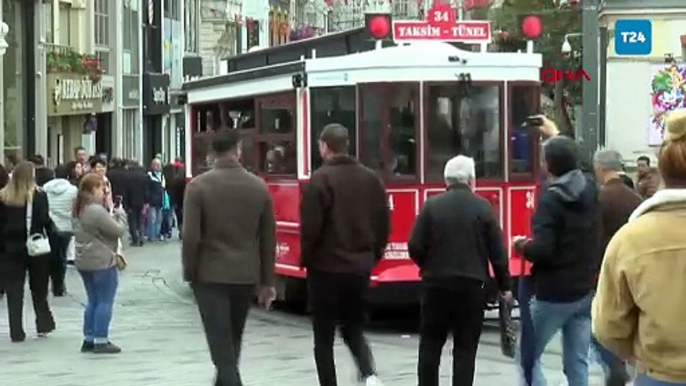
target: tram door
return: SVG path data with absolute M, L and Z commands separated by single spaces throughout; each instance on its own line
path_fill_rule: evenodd
M 310 134 L 311 160 L 312 170 L 316 170 L 323 163 L 318 151 L 318 139 L 322 129 L 329 124 L 335 123 L 340 124 L 347 128 L 349 132 L 350 141 L 349 154 L 359 156 L 357 149 L 357 125 L 356 118 L 357 114 L 356 95 L 356 86 L 342 86 L 337 87 L 311 88 L 311 97 Z

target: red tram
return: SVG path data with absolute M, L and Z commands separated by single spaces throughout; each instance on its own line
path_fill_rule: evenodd
M 418 269 L 408 256 L 407 241 L 415 218 L 427 198 L 444 190 L 442 174 L 445 162 L 460 151 L 474 157 L 477 165 L 477 192 L 489 201 L 502 226 L 510 258 L 510 270 L 513 278 L 522 274 L 521 259 L 513 254 L 509 240 L 516 235 L 529 235 L 537 183 L 538 137 L 520 126 L 526 117 L 539 111 L 541 55 L 532 53 L 471 52 L 458 45 L 438 42 L 421 42 L 382 47 L 364 38 L 364 30 L 353 30 L 252 52 L 227 59 L 228 74 L 187 82 L 186 131 L 188 170 L 190 178 L 210 166 L 208 141 L 213 131 L 221 127 L 231 127 L 241 131 L 243 138 L 243 162 L 246 168 L 264 178 L 273 196 L 278 228 L 276 271 L 279 277 L 278 294 L 285 301 L 300 302 L 304 300 L 306 271 L 299 267 L 299 212 L 301 188 L 322 162 L 317 151 L 318 132 L 328 123 L 338 122 L 349 128 L 353 139 L 351 152 L 381 176 L 387 187 L 389 207 L 392 213 L 392 231 L 385 257 L 373 270 L 371 300 L 376 305 L 401 305 L 418 302 Z

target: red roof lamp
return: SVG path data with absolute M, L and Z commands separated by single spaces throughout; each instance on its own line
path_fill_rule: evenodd
M 525 38 L 532 40 L 538 38 L 542 34 L 543 26 L 542 20 L 538 16 L 531 15 L 524 17 L 521 21 L 520 29 Z
M 367 31 L 373 39 L 380 40 L 385 40 L 391 38 L 391 16 L 388 14 L 365 14 L 365 27 Z

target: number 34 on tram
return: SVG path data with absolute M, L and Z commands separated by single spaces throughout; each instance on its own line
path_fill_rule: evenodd
M 277 289 L 282 300 L 300 303 L 304 300 L 306 271 L 300 268 L 299 213 L 301 190 L 312 174 L 322 164 L 317 143 L 319 131 L 328 123 L 340 123 L 350 130 L 351 141 L 350 152 L 365 165 L 378 172 L 386 185 L 392 228 L 385 256 L 372 271 L 370 301 L 378 305 L 400 305 L 418 302 L 419 271 L 409 258 L 407 244 L 414 220 L 427 198 L 444 191 L 443 168 L 446 161 L 458 154 L 467 154 L 476 160 L 477 192 L 489 202 L 502 227 L 513 278 L 525 274 L 526 267 L 514 253 L 509 241 L 516 235 L 529 235 L 538 178 L 538 135 L 521 126 L 526 117 L 539 112 L 541 56 L 532 52 L 506 53 L 468 50 L 458 44 L 430 41 L 396 44 L 381 44 L 370 40 L 362 28 L 237 55 L 224 60 L 224 74 L 186 83 L 186 159 L 190 161 L 189 178 L 210 167 L 209 141 L 213 131 L 226 127 L 241 130 L 243 141 L 242 162 L 246 168 L 264 178 L 273 197 L 277 222 L 276 272 L 278 276 Z

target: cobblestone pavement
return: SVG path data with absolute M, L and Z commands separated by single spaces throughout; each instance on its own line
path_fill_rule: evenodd
M 35 338 L 29 296 L 26 305 L 26 330 L 30 337 L 25 343 L 15 344 L 9 342 L 5 300 L 0 301 L 0 385 L 25 386 L 177 386 L 211 385 L 213 372 L 197 310 L 180 280 L 179 267 L 179 246 L 175 241 L 167 244 L 127 250 L 130 267 L 121 277 L 111 336 L 112 340 L 123 348 L 123 353 L 115 356 L 97 356 L 80 353 L 82 304 L 85 298 L 78 274 L 71 268 L 68 273 L 69 297 L 50 299 L 59 328 L 47 338 Z M 306 318 L 285 313 L 253 311 L 247 327 L 242 360 L 242 372 L 246 386 L 271 386 L 278 382 L 279 386 L 316 386 L 310 329 Z M 377 330 L 369 334 L 377 362 L 379 374 L 389 386 L 409 386 L 415 383 L 417 335 Z M 478 355 L 476 385 L 517 385 L 517 370 L 513 363 L 500 354 L 495 331 L 486 329 Z M 350 356 L 339 341 L 336 349 L 340 386 L 354 385 L 354 368 Z M 544 358 L 547 376 L 552 385 L 562 381 L 560 356 L 552 352 Z M 449 347 L 446 347 L 442 369 L 445 384 L 449 384 L 450 364 Z M 600 385 L 598 374 L 594 372 L 593 383 Z

